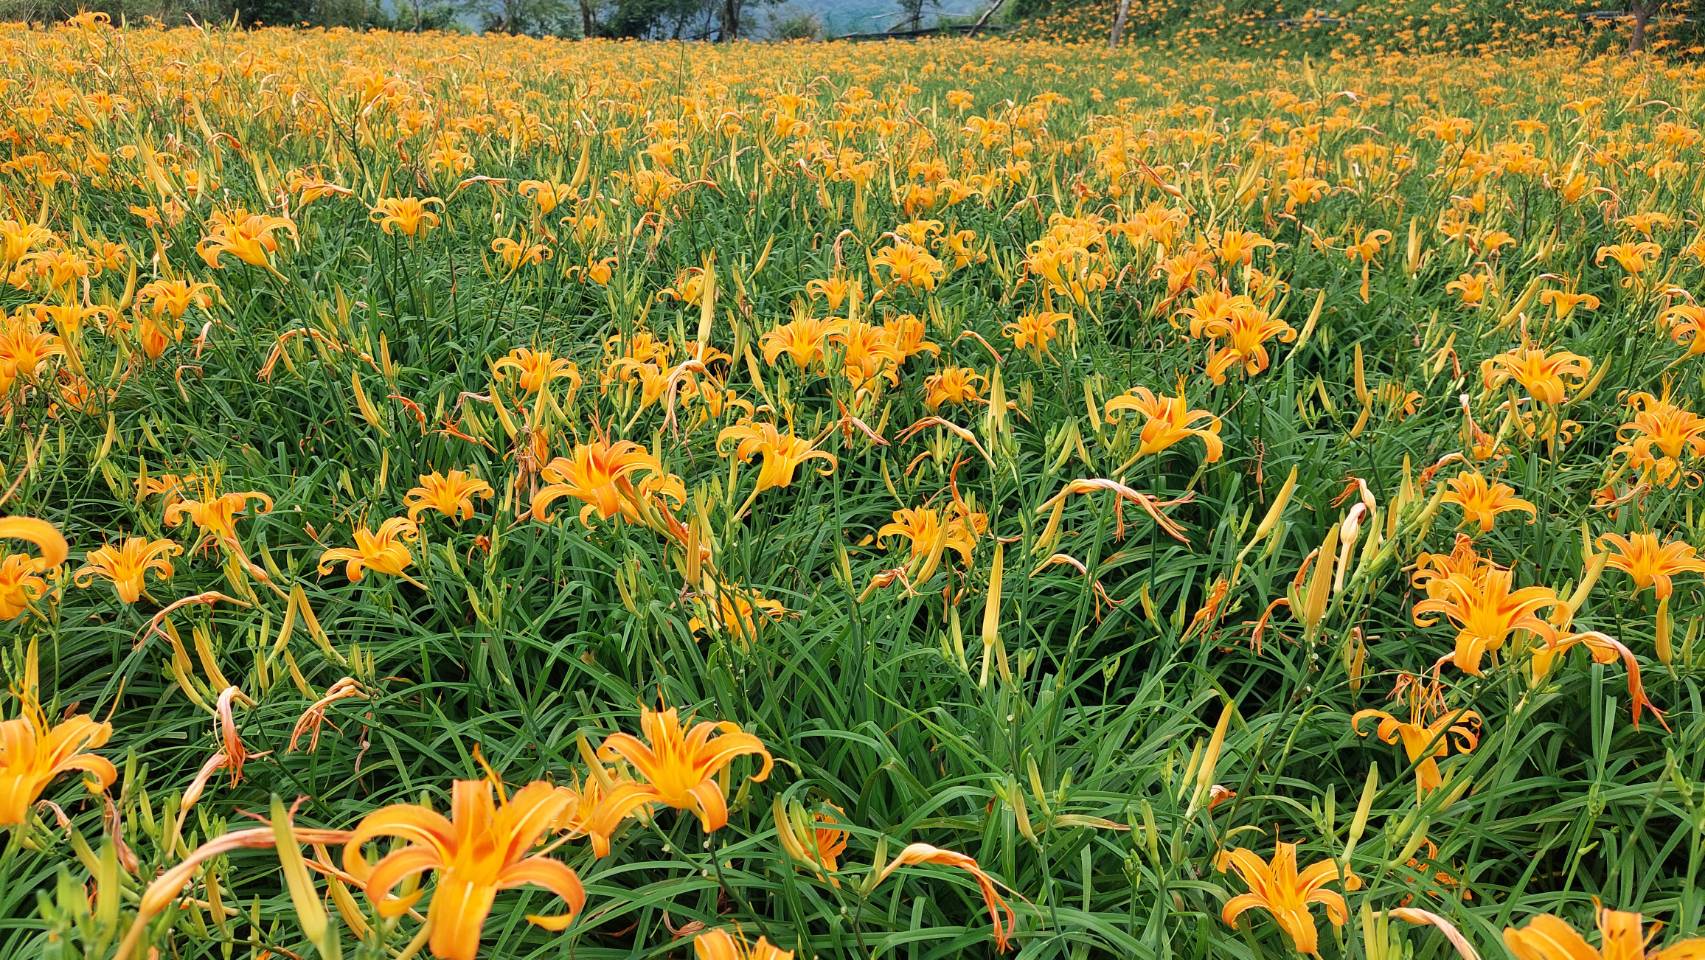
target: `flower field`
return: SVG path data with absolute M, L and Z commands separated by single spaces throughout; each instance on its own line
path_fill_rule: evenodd
M 1705 68 L 1685 60 L 1578 53 L 1236 59 L 1036 40 L 716 45 L 325 31 L 121 28 L 92 13 L 50 28 L 0 28 L 0 675 L 0 957 L 225 958 L 1264 958 L 1705 958 L 1705 586 L 1705 305 Z

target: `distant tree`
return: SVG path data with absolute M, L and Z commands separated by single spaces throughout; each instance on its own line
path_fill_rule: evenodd
M 895 28 L 918 29 L 922 27 L 923 16 L 926 7 L 939 7 L 939 0 L 897 0 L 902 13 L 902 18 L 896 23 Z
M 811 40 L 820 39 L 824 32 L 823 23 L 817 15 L 809 12 L 800 12 L 785 17 L 773 18 L 769 25 L 768 32 L 771 37 L 778 40 Z
M 1647 31 L 1650 20 L 1658 11 L 1660 0 L 1630 0 L 1630 12 L 1633 20 L 1629 46 L 1630 53 L 1644 51 L 1647 46 Z
M 427 0 L 398 0 L 397 11 L 392 25 L 399 29 L 416 31 L 449 29 L 457 24 L 457 13 L 455 7 L 446 0 L 431 2 Z
M 1115 17 L 1112 24 L 1109 41 L 1110 48 L 1117 48 L 1120 42 L 1128 16 L 1132 0 L 1120 0 Z
M 688 27 L 703 20 L 710 12 L 714 0 L 615 0 L 614 6 L 606 6 L 596 29 L 597 33 L 606 36 L 657 39 L 695 37 L 688 33 Z M 701 36 L 707 31 L 699 30 L 696 36 Z
M 1633 33 L 1628 35 L 1628 53 L 1638 53 L 1645 48 L 1645 29 L 1652 21 L 1652 15 L 1657 14 L 1657 4 L 1660 0 L 1628 0 L 1628 14 L 1633 15 Z
M 478 20 L 482 28 L 490 32 L 543 35 L 572 33 L 577 5 L 568 0 L 468 0 L 464 9 Z
M 993 0 L 990 4 L 974 23 L 971 31 L 973 34 L 987 24 L 1000 9 L 1007 0 Z
M 712 0 L 720 9 L 718 38 L 724 42 L 734 41 L 744 36 L 745 16 L 749 8 L 778 0 Z

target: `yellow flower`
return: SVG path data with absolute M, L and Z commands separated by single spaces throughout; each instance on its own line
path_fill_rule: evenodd
M 536 180 L 522 180 L 518 186 L 518 192 L 521 196 L 531 198 L 537 207 L 540 215 L 550 214 L 559 204 L 574 198 L 574 191 L 571 185 L 564 183 L 559 183 Z
M 1623 286 L 1632 286 L 1638 278 L 1662 253 L 1662 249 L 1657 243 L 1649 241 L 1639 241 L 1600 246 L 1595 253 L 1594 264 L 1602 267 L 1607 259 L 1614 259 L 1620 268 L 1627 274 L 1622 281 Z
M 1464 273 L 1455 280 L 1449 282 L 1444 286 L 1447 292 L 1456 293 L 1464 306 L 1477 306 L 1483 303 L 1490 284 L 1490 277 L 1485 274 Z
M 67 352 L 60 338 L 41 329 L 36 320 L 30 317 L 14 316 L 10 318 L 0 317 L 0 394 L 7 392 L 16 381 L 34 382 L 41 376 L 43 368 L 50 357 L 65 357 Z
M 945 269 L 941 262 L 921 246 L 896 237 L 894 244 L 879 251 L 872 263 L 872 275 L 878 267 L 888 270 L 890 282 L 923 290 L 934 290 Z
M 474 512 L 473 498 L 477 496 L 488 500 L 494 496 L 494 491 L 488 483 L 461 470 L 452 470 L 447 474 L 435 472 L 419 476 L 419 484 L 405 493 L 404 499 L 408 520 L 418 522 L 420 513 L 428 509 L 435 510 L 454 520 L 472 519 Z
M 1634 415 L 1632 420 L 1621 425 L 1617 432 L 1618 445 L 1614 452 L 1623 455 L 1643 480 L 1670 487 L 1678 485 L 1683 478 L 1683 459 L 1687 457 L 1698 459 L 1705 458 L 1705 418 L 1670 401 L 1667 387 L 1662 398 L 1646 392 L 1636 393 L 1628 399 Z
M 1426 614 L 1444 614 L 1458 629 L 1453 653 L 1447 659 L 1469 675 L 1480 676 L 1481 658 L 1488 653 L 1496 654 L 1511 636 L 1518 632 L 1530 633 L 1550 642 L 1556 638 L 1556 629 L 1537 613 L 1562 602 L 1550 588 L 1539 586 L 1512 588 L 1512 571 L 1488 565 L 1468 572 L 1455 572 L 1426 581 L 1427 598 L 1414 604 L 1413 618 L 1416 625 L 1426 627 L 1437 622 Z
M 719 773 L 742 754 L 762 756 L 762 768 L 750 778 L 753 783 L 767 780 L 774 762 L 761 740 L 731 722 L 702 721 L 685 730 L 674 707 L 657 711 L 641 707 L 640 726 L 644 741 L 622 731 L 608 736 L 597 750 L 601 760 L 625 760 L 641 779 L 619 782 L 609 788 L 588 829 L 597 857 L 609 854 L 609 837 L 622 820 L 639 809 L 654 803 L 696 813 L 705 832 L 714 832 L 727 824 L 728 810 Z
M 1705 356 L 1705 307 L 1693 304 L 1684 304 L 1672 307 L 1665 311 L 1660 319 L 1667 327 L 1671 337 L 1675 343 L 1685 347 L 1689 356 Z
M 926 352 L 933 357 L 940 354 L 940 347 L 927 339 L 927 328 L 923 321 L 914 314 L 902 313 L 889 316 L 884 321 L 880 330 L 888 347 L 897 355 L 901 363 L 913 356 Z
M 972 368 L 950 365 L 942 368 L 926 377 L 923 386 L 925 393 L 924 405 L 931 411 L 937 411 L 944 405 L 961 406 L 981 401 L 979 384 L 986 384 L 987 380 Z
M 763 937 L 750 944 L 721 928 L 701 934 L 693 940 L 695 960 L 792 960 L 795 952 L 784 950 L 771 944 Z
M 1650 933 L 1643 932 L 1642 914 L 1597 907 L 1596 914 L 1602 945 L 1595 949 L 1565 921 L 1555 915 L 1541 914 L 1531 918 L 1525 927 L 1507 927 L 1504 932 L 1504 943 L 1517 960 L 1697 960 L 1705 956 L 1705 938 L 1689 938 L 1660 949 L 1647 951 L 1648 944 L 1658 931 L 1655 926 Z
M 806 282 L 806 294 L 813 299 L 822 298 L 826 301 L 828 309 L 831 313 L 839 311 L 841 306 L 851 297 L 861 292 L 862 286 L 858 281 L 839 276 L 833 276 L 826 278 L 815 278 Z
M 1537 518 L 1537 509 L 1530 501 L 1514 496 L 1514 488 L 1501 482 L 1491 484 L 1479 471 L 1464 471 L 1446 481 L 1448 488 L 1439 501 L 1460 507 L 1463 513 L 1463 524 L 1475 524 L 1481 532 L 1489 532 L 1494 528 L 1496 516 L 1504 512 L 1524 511 Z
M 239 548 L 234 525 L 238 517 L 247 515 L 247 504 L 252 500 L 257 505 L 256 515 L 271 512 L 274 504 L 271 496 L 253 491 L 243 491 L 214 496 L 207 500 L 182 499 L 167 504 L 164 513 L 164 523 L 168 528 L 177 526 L 186 516 L 194 522 L 203 535 L 203 542 L 198 547 L 208 542 L 216 542 L 233 549 Z
M 245 263 L 271 270 L 270 255 L 277 252 L 278 241 L 274 234 L 281 230 L 296 238 L 297 232 L 295 224 L 287 218 L 248 213 L 242 210 L 215 213 L 208 222 L 208 234 L 196 245 L 196 251 L 211 268 L 219 269 L 221 256 L 229 255 Z
M 829 334 L 837 327 L 834 320 L 803 316 L 764 332 L 758 340 L 765 363 L 773 366 L 783 354 L 787 355 L 800 370 L 808 370 L 824 361 Z
M 524 235 L 520 240 L 508 237 L 497 237 L 491 243 L 491 250 L 498 255 L 505 267 L 508 274 L 512 274 L 523 266 L 540 264 L 552 258 L 553 254 L 552 250 L 543 244 L 528 242 Z
M 1071 314 L 1044 309 L 1039 311 L 1026 312 L 1002 327 L 1002 333 L 1009 338 L 1016 349 L 1028 349 L 1038 361 L 1051 355 L 1050 345 L 1059 335 L 1059 324 L 1064 321 L 1070 326 Z
M 1252 851 L 1241 847 L 1223 852 L 1216 857 L 1215 868 L 1223 873 L 1229 868 L 1249 887 L 1248 892 L 1229 898 L 1222 910 L 1222 920 L 1232 927 L 1243 913 L 1256 908 L 1267 910 L 1300 953 L 1318 956 L 1318 929 L 1309 909 L 1312 904 L 1323 905 L 1330 923 L 1342 927 L 1349 916 L 1343 895 L 1324 886 L 1329 883 L 1341 881 L 1346 890 L 1354 891 L 1361 886 L 1360 879 L 1331 859 L 1320 860 L 1299 871 L 1297 864 L 1297 843 L 1277 842 L 1270 864 Z
M 876 536 L 877 545 L 882 545 L 890 537 L 901 537 L 910 542 L 912 562 L 924 562 L 917 572 L 921 577 L 934 570 L 932 558 L 938 559 L 944 550 L 952 550 L 959 554 L 962 564 L 969 567 L 977 538 L 987 527 L 987 515 L 970 511 L 959 503 L 948 505 L 945 518 L 936 508 L 926 506 L 893 511 L 891 521 L 880 528 Z
M 0 518 L 0 540 L 23 540 L 37 547 L 39 556 L 10 552 L 0 553 L 0 622 L 15 619 L 28 609 L 30 603 L 46 594 L 48 586 L 41 574 L 59 567 L 69 556 L 69 545 L 55 527 L 46 521 L 31 517 L 9 516 Z
M 1612 549 L 1606 564 L 1630 575 L 1634 581 L 1636 593 L 1650 587 L 1660 601 L 1667 600 L 1673 592 L 1673 576 L 1689 572 L 1705 572 L 1705 560 L 1700 559 L 1692 545 L 1681 541 L 1661 542 L 1655 533 L 1645 532 L 1626 537 L 1618 534 L 1605 534 L 1600 539 L 1600 546 Z
M 1223 455 L 1223 443 L 1219 435 L 1221 424 L 1219 418 L 1205 410 L 1189 408 L 1181 381 L 1177 396 L 1158 396 L 1146 387 L 1137 387 L 1128 394 L 1113 398 L 1106 403 L 1104 414 L 1109 423 L 1117 422 L 1119 412 L 1132 411 L 1144 417 L 1137 458 L 1157 454 L 1190 437 L 1200 438 L 1205 446 L 1204 458 L 1207 463 L 1218 462 Z
M 1559 320 L 1566 319 L 1578 308 L 1583 308 L 1589 311 L 1595 311 L 1602 305 L 1600 300 L 1596 295 L 1569 292 L 1558 290 L 1546 290 L 1539 295 L 1540 303 L 1553 307 L 1555 317 Z
M 896 386 L 900 381 L 900 369 L 906 357 L 887 329 L 861 321 L 841 320 L 832 325 L 829 335 L 830 342 L 840 347 L 841 373 L 856 390 L 875 391 L 882 389 L 881 380 Z
M 1297 333 L 1288 323 L 1274 317 L 1247 297 L 1234 297 L 1220 316 L 1193 317 L 1189 331 L 1191 337 L 1210 339 L 1216 347 L 1207 362 L 1206 373 L 1216 385 L 1225 383 L 1227 372 L 1239 367 L 1246 376 L 1253 376 L 1267 369 L 1271 361 L 1265 342 L 1275 338 L 1286 344 L 1296 339 Z
M 781 620 L 787 611 L 781 602 L 765 597 L 753 590 L 718 584 L 714 590 L 713 604 L 702 597 L 694 601 L 699 613 L 689 619 L 688 629 L 695 634 L 714 628 L 724 632 L 743 645 L 756 638 L 763 625 Z
M 123 603 L 136 603 L 144 589 L 145 574 L 152 571 L 159 580 L 169 580 L 174 572 L 170 558 L 182 553 L 182 548 L 170 539 L 150 540 L 144 537 L 126 537 L 118 547 L 108 544 L 88 553 L 84 564 L 72 574 L 77 587 L 87 588 L 96 574 L 112 581 L 118 597 Z
M 412 197 L 380 199 L 370 211 L 369 216 L 370 221 L 379 225 L 386 235 L 397 231 L 412 239 L 429 231 L 439 225 L 442 216 L 433 209 L 442 210 L 445 202 L 434 196 L 422 199 Z
M 191 306 L 198 306 L 205 309 L 212 304 L 212 296 L 207 291 L 216 291 L 217 287 L 210 283 L 170 279 L 150 281 L 137 292 L 138 305 L 147 304 L 146 311 L 157 317 L 163 315 L 175 320 L 182 319 Z
M 1228 268 L 1248 264 L 1252 261 L 1254 251 L 1259 248 L 1273 249 L 1274 245 L 1272 241 L 1256 233 L 1239 229 L 1228 229 L 1219 234 L 1216 255 L 1223 266 Z
M 104 792 L 118 777 L 113 763 L 89 751 L 105 745 L 112 735 L 111 725 L 84 715 L 73 716 L 53 726 L 37 700 L 38 674 L 35 643 L 31 643 L 26 654 L 23 678 L 16 693 L 21 705 L 20 717 L 0 721 L 0 827 L 23 825 L 30 809 L 48 785 L 62 773 L 77 771 L 90 775 L 85 785 L 91 793 Z
M 1594 363 L 1588 358 L 1566 351 L 1551 353 L 1525 344 L 1485 361 L 1481 365 L 1484 386 L 1490 391 L 1512 379 L 1521 385 L 1535 402 L 1544 405 L 1559 405 L 1566 401 L 1569 386 L 1579 387 L 1586 382 Z
M 494 800 L 491 780 L 459 780 L 453 784 L 450 818 L 418 804 L 394 804 L 366 815 L 349 838 L 344 855 L 346 872 L 359 879 L 382 917 L 394 919 L 409 911 L 425 891 L 394 899 L 389 894 L 405 878 L 431 870 L 438 878 L 427 912 L 428 948 L 440 960 L 473 960 L 478 952 L 481 929 L 499 891 L 531 885 L 541 887 L 561 898 L 569 908 L 565 914 L 549 916 L 529 915 L 527 921 L 552 931 L 564 930 L 584 907 L 586 895 L 578 875 L 568 866 L 543 854 L 528 855 L 571 800 L 559 789 L 541 780 L 529 784 L 507 799 Z M 361 851 L 363 844 L 380 837 L 395 837 L 406 844 L 369 865 Z
M 576 393 L 582 380 L 578 367 L 571 360 L 556 357 L 550 350 L 537 350 L 523 347 L 514 350 L 492 363 L 493 375 L 500 380 L 505 379 L 503 371 L 512 369 L 517 375 L 517 383 L 525 393 L 535 394 L 552 381 L 565 378 L 571 381 L 570 394 Z
M 355 547 L 326 549 L 320 556 L 317 569 L 320 575 L 328 574 L 336 563 L 345 562 L 346 577 L 352 582 L 359 582 L 368 570 L 389 575 L 407 577 L 406 570 L 413 562 L 413 557 L 406 543 L 417 538 L 419 534 L 415 521 L 407 517 L 392 517 L 384 521 L 375 532 L 361 527 L 354 531 Z
M 579 515 L 582 523 L 589 527 L 593 516 L 606 520 L 620 514 L 630 521 L 642 522 L 641 505 L 659 495 L 669 496 L 678 503 L 686 498 L 680 481 L 665 471 L 660 461 L 636 443 L 626 440 L 613 441 L 594 440 L 574 447 L 568 457 L 556 457 L 542 468 L 541 477 L 548 483 L 536 492 L 531 500 L 530 515 L 535 521 L 548 522 L 551 518 L 550 507 L 558 498 L 571 497 L 585 503 Z
M 834 472 L 838 462 L 834 455 L 814 448 L 810 442 L 796 437 L 790 428 L 784 435 L 773 423 L 744 420 L 724 429 L 717 436 L 717 449 L 725 456 L 729 455 L 725 447 L 733 440 L 733 456 L 741 463 L 747 463 L 755 456 L 762 458 L 753 496 L 765 490 L 790 486 L 797 467 L 810 460 L 822 460 L 828 464 L 818 472 L 825 477 Z
M 1415 765 L 1417 802 L 1442 784 L 1442 777 L 1437 761 L 1447 756 L 1453 746 L 1459 754 L 1472 752 L 1478 745 L 1482 720 L 1479 714 L 1471 710 L 1451 711 L 1445 706 L 1442 693 L 1419 679 L 1406 677 L 1400 685 L 1407 688 L 1410 711 L 1409 721 L 1400 720 L 1388 712 L 1376 709 L 1363 709 L 1351 717 L 1352 730 L 1360 737 L 1371 732 L 1360 728 L 1364 719 L 1377 719 L 1378 723 L 1371 731 L 1385 744 L 1401 744 L 1410 763 Z

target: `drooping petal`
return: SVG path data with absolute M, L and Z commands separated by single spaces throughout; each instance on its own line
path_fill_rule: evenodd
M 431 925 L 429 946 L 433 954 L 442 960 L 476 960 L 483 923 L 488 915 L 496 894 L 496 887 L 472 882 L 441 873 L 428 912 L 428 921 Z
M 529 858 L 507 868 L 498 875 L 498 889 L 510 889 L 529 884 L 547 889 L 568 904 L 567 912 L 557 915 L 528 915 L 526 920 L 551 931 L 560 931 L 566 928 L 584 908 L 586 897 L 585 889 L 577 873 L 565 864 L 543 856 Z

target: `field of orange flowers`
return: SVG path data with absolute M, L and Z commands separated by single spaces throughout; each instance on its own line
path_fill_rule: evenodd
M 0 957 L 165 958 L 1171 958 L 1705 958 L 1705 641 L 1701 634 L 1705 370 L 1705 67 L 1649 57 L 1383 57 L 1238 61 L 1024 41 L 714 46 L 314 31 L 121 28 L 91 14 L 51 28 L 0 27 L 0 672 Z

